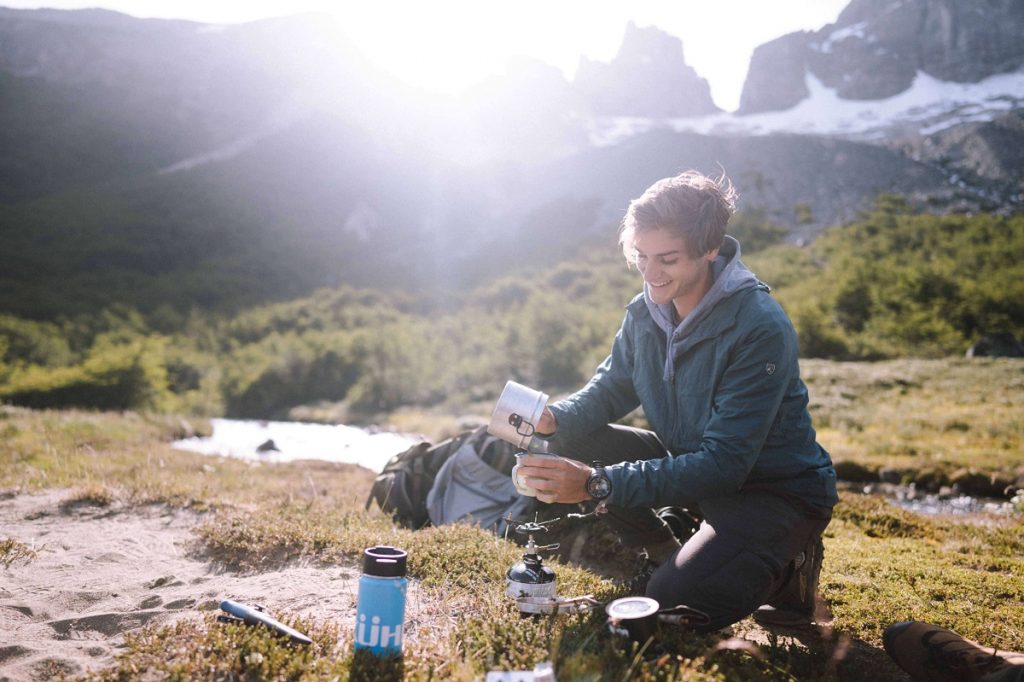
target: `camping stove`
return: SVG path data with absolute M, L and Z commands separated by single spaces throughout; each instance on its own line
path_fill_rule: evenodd
M 548 531 L 548 525 L 555 523 L 560 519 L 555 519 L 550 521 L 521 523 L 514 526 L 516 532 L 527 535 L 527 545 L 521 561 L 511 566 L 506 575 L 506 595 L 518 600 L 525 598 L 555 598 L 557 589 L 557 577 L 555 571 L 544 564 L 539 552 L 557 549 L 558 543 L 539 547 L 535 541 L 534 534 Z

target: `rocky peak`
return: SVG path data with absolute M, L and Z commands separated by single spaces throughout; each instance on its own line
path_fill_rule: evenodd
M 755 50 L 744 89 L 739 114 L 790 108 L 807 95 L 804 80 L 808 72 L 844 99 L 859 100 L 885 99 L 909 89 L 919 71 L 943 81 L 977 82 L 989 76 L 1019 69 L 1024 63 L 1024 4 L 1018 0 L 853 0 L 834 23 L 814 33 L 792 33 Z
M 679 117 L 700 116 L 720 111 L 712 100 L 707 81 L 697 75 L 696 71 L 685 63 L 682 41 L 654 27 L 639 28 L 631 21 L 627 27 L 621 47 L 615 58 L 608 64 L 582 59 L 573 84 L 575 89 L 589 104 L 595 114 L 607 116 Z

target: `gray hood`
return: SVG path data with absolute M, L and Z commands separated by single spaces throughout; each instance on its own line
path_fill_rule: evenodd
M 681 342 L 696 329 L 703 319 L 722 301 L 741 291 L 759 286 L 768 289 L 740 260 L 740 246 L 738 240 L 726 234 L 718 255 L 711 265 L 713 282 L 711 287 L 695 308 L 677 325 L 673 323 L 675 310 L 673 304 L 657 304 L 652 301 L 647 283 L 644 284 L 644 299 L 652 317 L 658 326 L 666 333 L 667 339 L 666 363 L 664 373 L 664 380 L 668 382 L 674 381 L 675 370 L 677 355 L 681 354 Z

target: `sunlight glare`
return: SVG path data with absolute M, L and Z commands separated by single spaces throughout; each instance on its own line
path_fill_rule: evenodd
M 340 6 L 331 9 L 348 38 L 377 64 L 409 84 L 431 91 L 455 93 L 492 75 L 503 74 L 510 59 L 527 55 L 558 68 L 570 80 L 582 54 L 607 61 L 613 57 L 626 24 L 615 21 L 595 22 L 584 30 L 566 32 L 566 28 L 581 20 L 582 5 L 573 2 L 552 6 L 528 1 L 509 6 L 455 0 L 439 4 L 394 2 Z M 393 20 L 381 20 L 389 8 L 394 11 Z
M 686 1 L 636 0 L 628 4 L 597 4 L 580 0 L 562 0 L 556 3 L 522 0 L 514 4 L 459 0 L 446 0 L 430 3 L 384 0 L 374 3 L 344 3 L 323 7 L 335 16 L 350 40 L 379 66 L 409 84 L 426 90 L 454 94 L 493 75 L 504 74 L 510 59 L 526 55 L 559 69 L 570 82 L 574 77 L 581 58 L 608 63 L 616 56 L 629 21 L 641 27 L 654 26 L 682 40 L 685 62 L 710 82 L 715 102 L 728 111 L 736 107 L 753 47 L 795 30 L 815 30 L 835 19 L 846 0 L 752 2 L 748 0 L 721 0 L 715 3 Z

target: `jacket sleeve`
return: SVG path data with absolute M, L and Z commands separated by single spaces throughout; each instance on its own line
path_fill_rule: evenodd
M 633 382 L 634 349 L 631 314 L 628 312 L 614 340 L 610 354 L 598 367 L 595 374 L 583 388 L 564 399 L 551 404 L 550 408 L 555 417 L 559 436 L 573 437 L 580 436 L 620 419 L 640 405 Z
M 745 482 L 763 447 L 790 384 L 798 374 L 796 335 L 788 321 L 774 320 L 772 324 L 757 326 L 733 349 L 726 369 L 712 399 L 711 415 L 703 433 L 699 449 L 690 453 L 678 453 L 661 459 L 615 465 L 607 470 L 613 485 L 610 503 L 622 506 L 654 506 L 698 500 L 737 492 Z

